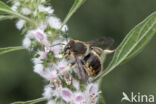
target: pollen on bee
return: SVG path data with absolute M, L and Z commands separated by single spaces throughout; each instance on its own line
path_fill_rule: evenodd
M 57 82 L 57 79 L 56 78 L 52 78 L 51 81 L 53 82 Z
M 58 54 L 61 56 L 65 56 L 64 52 L 63 54 Z
M 70 67 L 72 67 L 72 64 L 69 64 Z
M 86 63 L 86 66 L 89 66 L 89 63 Z
M 89 69 L 92 70 L 94 69 L 90 66 Z

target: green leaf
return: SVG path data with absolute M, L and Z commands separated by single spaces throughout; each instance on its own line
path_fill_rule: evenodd
M 5 2 L 0 1 L 0 13 L 8 13 L 8 11 L 12 11 L 10 7 L 4 3 Z
M 63 27 L 68 21 L 71 17 L 77 10 L 86 0 L 75 0 L 75 1 L 67 15 L 64 20 L 61 26 L 60 31 Z
M 10 47 L 4 48 L 0 48 L 0 55 L 6 53 L 19 50 L 26 49 L 22 46 L 17 46 L 15 47 Z
M 0 21 L 6 20 L 9 19 L 13 19 L 14 17 L 15 16 L 5 15 L 0 15 Z
M 22 101 L 11 103 L 12 104 L 34 104 L 45 101 L 47 100 L 44 98 L 38 98 L 38 99 L 27 101 Z
M 119 65 L 124 62 L 125 62 L 130 59 L 137 55 L 142 49 L 143 51 L 143 49 L 152 38 L 156 32 L 156 12 L 153 13 L 143 21 L 133 28 L 127 35 L 123 41 L 118 47 L 116 50 L 112 60 L 106 69 L 106 70 L 103 71 L 99 76 L 94 79 L 94 81 L 95 81 L 100 78 L 104 77 L 106 75 Z
M 28 18 L 27 17 L 20 14 L 15 11 L 12 10 L 9 6 L 4 3 L 5 2 L 0 1 L 0 14 L 9 14 L 21 19 L 25 20 L 32 24 L 36 25 L 36 23 L 34 23 L 34 21 Z

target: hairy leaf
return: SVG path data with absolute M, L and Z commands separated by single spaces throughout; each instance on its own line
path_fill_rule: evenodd
M 156 12 L 153 13 L 143 21 L 136 26 L 130 31 L 122 42 L 118 47 L 116 50 L 112 60 L 106 69 L 106 70 L 103 71 L 98 77 L 94 79 L 94 81 L 100 78 L 105 76 L 106 75 L 119 65 L 124 62 L 125 62 L 130 59 L 137 55 L 142 49 L 143 51 L 143 49 L 152 38 L 156 32 Z
M 15 46 L 17 47 L 12 47 L 0 48 L 0 55 L 6 53 L 19 50 L 26 49 L 22 46 Z

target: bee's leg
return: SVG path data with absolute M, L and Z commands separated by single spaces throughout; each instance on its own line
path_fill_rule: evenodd
M 98 47 L 91 47 L 91 49 L 95 52 L 100 55 L 103 54 L 109 54 L 114 52 L 116 50 L 110 50 L 108 49 L 104 50 Z
M 116 50 L 103 50 L 103 54 L 109 54 L 114 52 Z
M 75 62 L 71 62 L 73 63 L 68 64 L 66 68 L 63 70 L 61 74 L 63 75 L 64 73 L 70 70 L 73 65 L 75 65 Z
M 60 73 L 62 74 L 58 74 L 63 76 L 65 81 L 67 85 L 70 85 L 71 84 L 72 76 L 70 72 L 69 73 L 70 69 L 74 66 L 72 65 L 75 65 L 75 62 L 71 62 L 71 63 L 67 65 L 67 67 Z
M 80 79 L 85 80 L 86 78 L 85 72 L 82 64 L 80 59 L 78 59 L 75 55 L 75 59 L 78 69 L 78 70 L 77 74 Z
M 79 78 L 80 77 L 82 76 L 80 69 L 81 69 L 80 66 L 78 59 L 75 55 L 74 58 L 75 56 L 75 61 L 77 65 L 78 69 L 77 71 L 79 72 L 77 73 Z
M 91 47 L 91 50 L 95 52 L 100 55 L 103 54 L 103 49 L 102 49 L 98 47 Z

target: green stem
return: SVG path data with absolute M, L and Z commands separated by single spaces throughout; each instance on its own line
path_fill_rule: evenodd
M 12 104 L 34 104 L 46 101 L 48 99 L 44 98 L 40 98 L 36 99 L 28 101 L 22 101 L 11 103 Z
M 16 16 L 8 15 L 0 15 L 0 21 L 10 19 L 14 19 L 15 17 Z
M 26 102 L 28 103 L 33 102 L 30 104 L 34 104 L 48 100 L 45 98 L 40 98 Z
M 17 46 L 15 47 L 10 47 L 4 48 L 0 48 L 0 55 L 10 52 L 20 50 L 22 50 L 26 48 L 22 46 Z
M 10 11 L 5 9 L 0 9 L 0 10 L 13 15 L 18 18 L 24 19 L 25 20 L 31 24 L 34 24 L 32 25 L 36 26 L 36 23 L 32 20 L 27 17 L 20 14 L 14 11 Z

